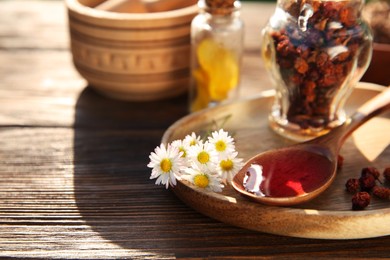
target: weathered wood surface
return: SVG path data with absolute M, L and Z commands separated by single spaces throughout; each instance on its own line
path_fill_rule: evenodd
M 87 87 L 85 82 L 74 69 L 68 47 L 67 22 L 64 3 L 60 1 L 0 1 L 0 258 L 70 258 L 74 259 L 145 258 L 200 258 L 281 257 L 285 258 L 314 257 L 390 257 L 390 237 L 347 241 L 302 239 L 278 236 L 236 228 L 201 215 L 181 202 L 173 193 L 155 185 L 149 180 L 148 155 L 159 143 L 164 132 L 173 122 L 187 114 L 187 96 L 156 102 L 136 103 L 115 101 L 102 97 Z M 273 10 L 273 4 L 244 4 L 243 17 L 247 22 L 246 55 L 244 61 L 243 96 L 270 88 L 269 81 L 263 69 L 259 53 L 259 30 Z

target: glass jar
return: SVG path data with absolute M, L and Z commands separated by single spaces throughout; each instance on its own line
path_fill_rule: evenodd
M 275 101 L 269 119 L 271 127 L 278 133 L 293 140 L 302 141 L 308 140 L 326 133 L 333 128 L 344 123 L 346 119 L 344 108 L 345 102 L 369 65 L 372 51 L 372 36 L 367 24 L 361 19 L 361 10 L 365 0 L 300 0 L 296 1 L 288 0 L 278 0 L 276 9 L 268 24 L 263 31 L 262 56 L 266 67 L 270 74 L 276 89 Z
M 240 80 L 241 60 L 243 50 L 244 28 L 244 24 L 240 17 L 240 9 L 241 5 L 239 1 L 231 0 L 201 0 L 197 3 L 200 9 L 200 13 L 193 19 L 191 27 L 191 74 L 192 78 L 190 92 L 190 111 L 193 112 L 198 110 L 216 105 L 223 101 L 231 100 L 238 95 L 238 88 Z

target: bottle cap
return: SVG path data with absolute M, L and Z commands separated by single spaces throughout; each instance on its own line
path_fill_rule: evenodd
M 212 14 L 219 15 L 229 15 L 235 11 L 241 8 L 241 4 L 240 1 L 234 0 L 203 0 L 199 1 L 199 7 L 203 9 Z

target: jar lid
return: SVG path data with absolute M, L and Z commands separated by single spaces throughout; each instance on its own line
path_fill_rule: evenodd
M 236 11 L 241 8 L 241 4 L 240 1 L 236 0 L 200 0 L 198 4 L 200 8 L 201 8 L 212 14 L 219 15 L 229 15 L 235 11 Z

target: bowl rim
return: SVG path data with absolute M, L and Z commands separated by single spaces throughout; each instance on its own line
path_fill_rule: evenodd
M 121 21 L 128 20 L 139 23 L 138 28 L 144 28 L 143 24 L 148 23 L 154 24 L 155 27 L 155 21 L 171 20 L 180 17 L 185 17 L 187 16 L 192 18 L 199 10 L 197 3 L 178 9 L 168 11 L 148 13 L 123 13 L 100 10 L 90 7 L 84 5 L 77 0 L 65 0 L 65 3 L 68 9 L 73 12 L 83 16 L 102 20 Z

